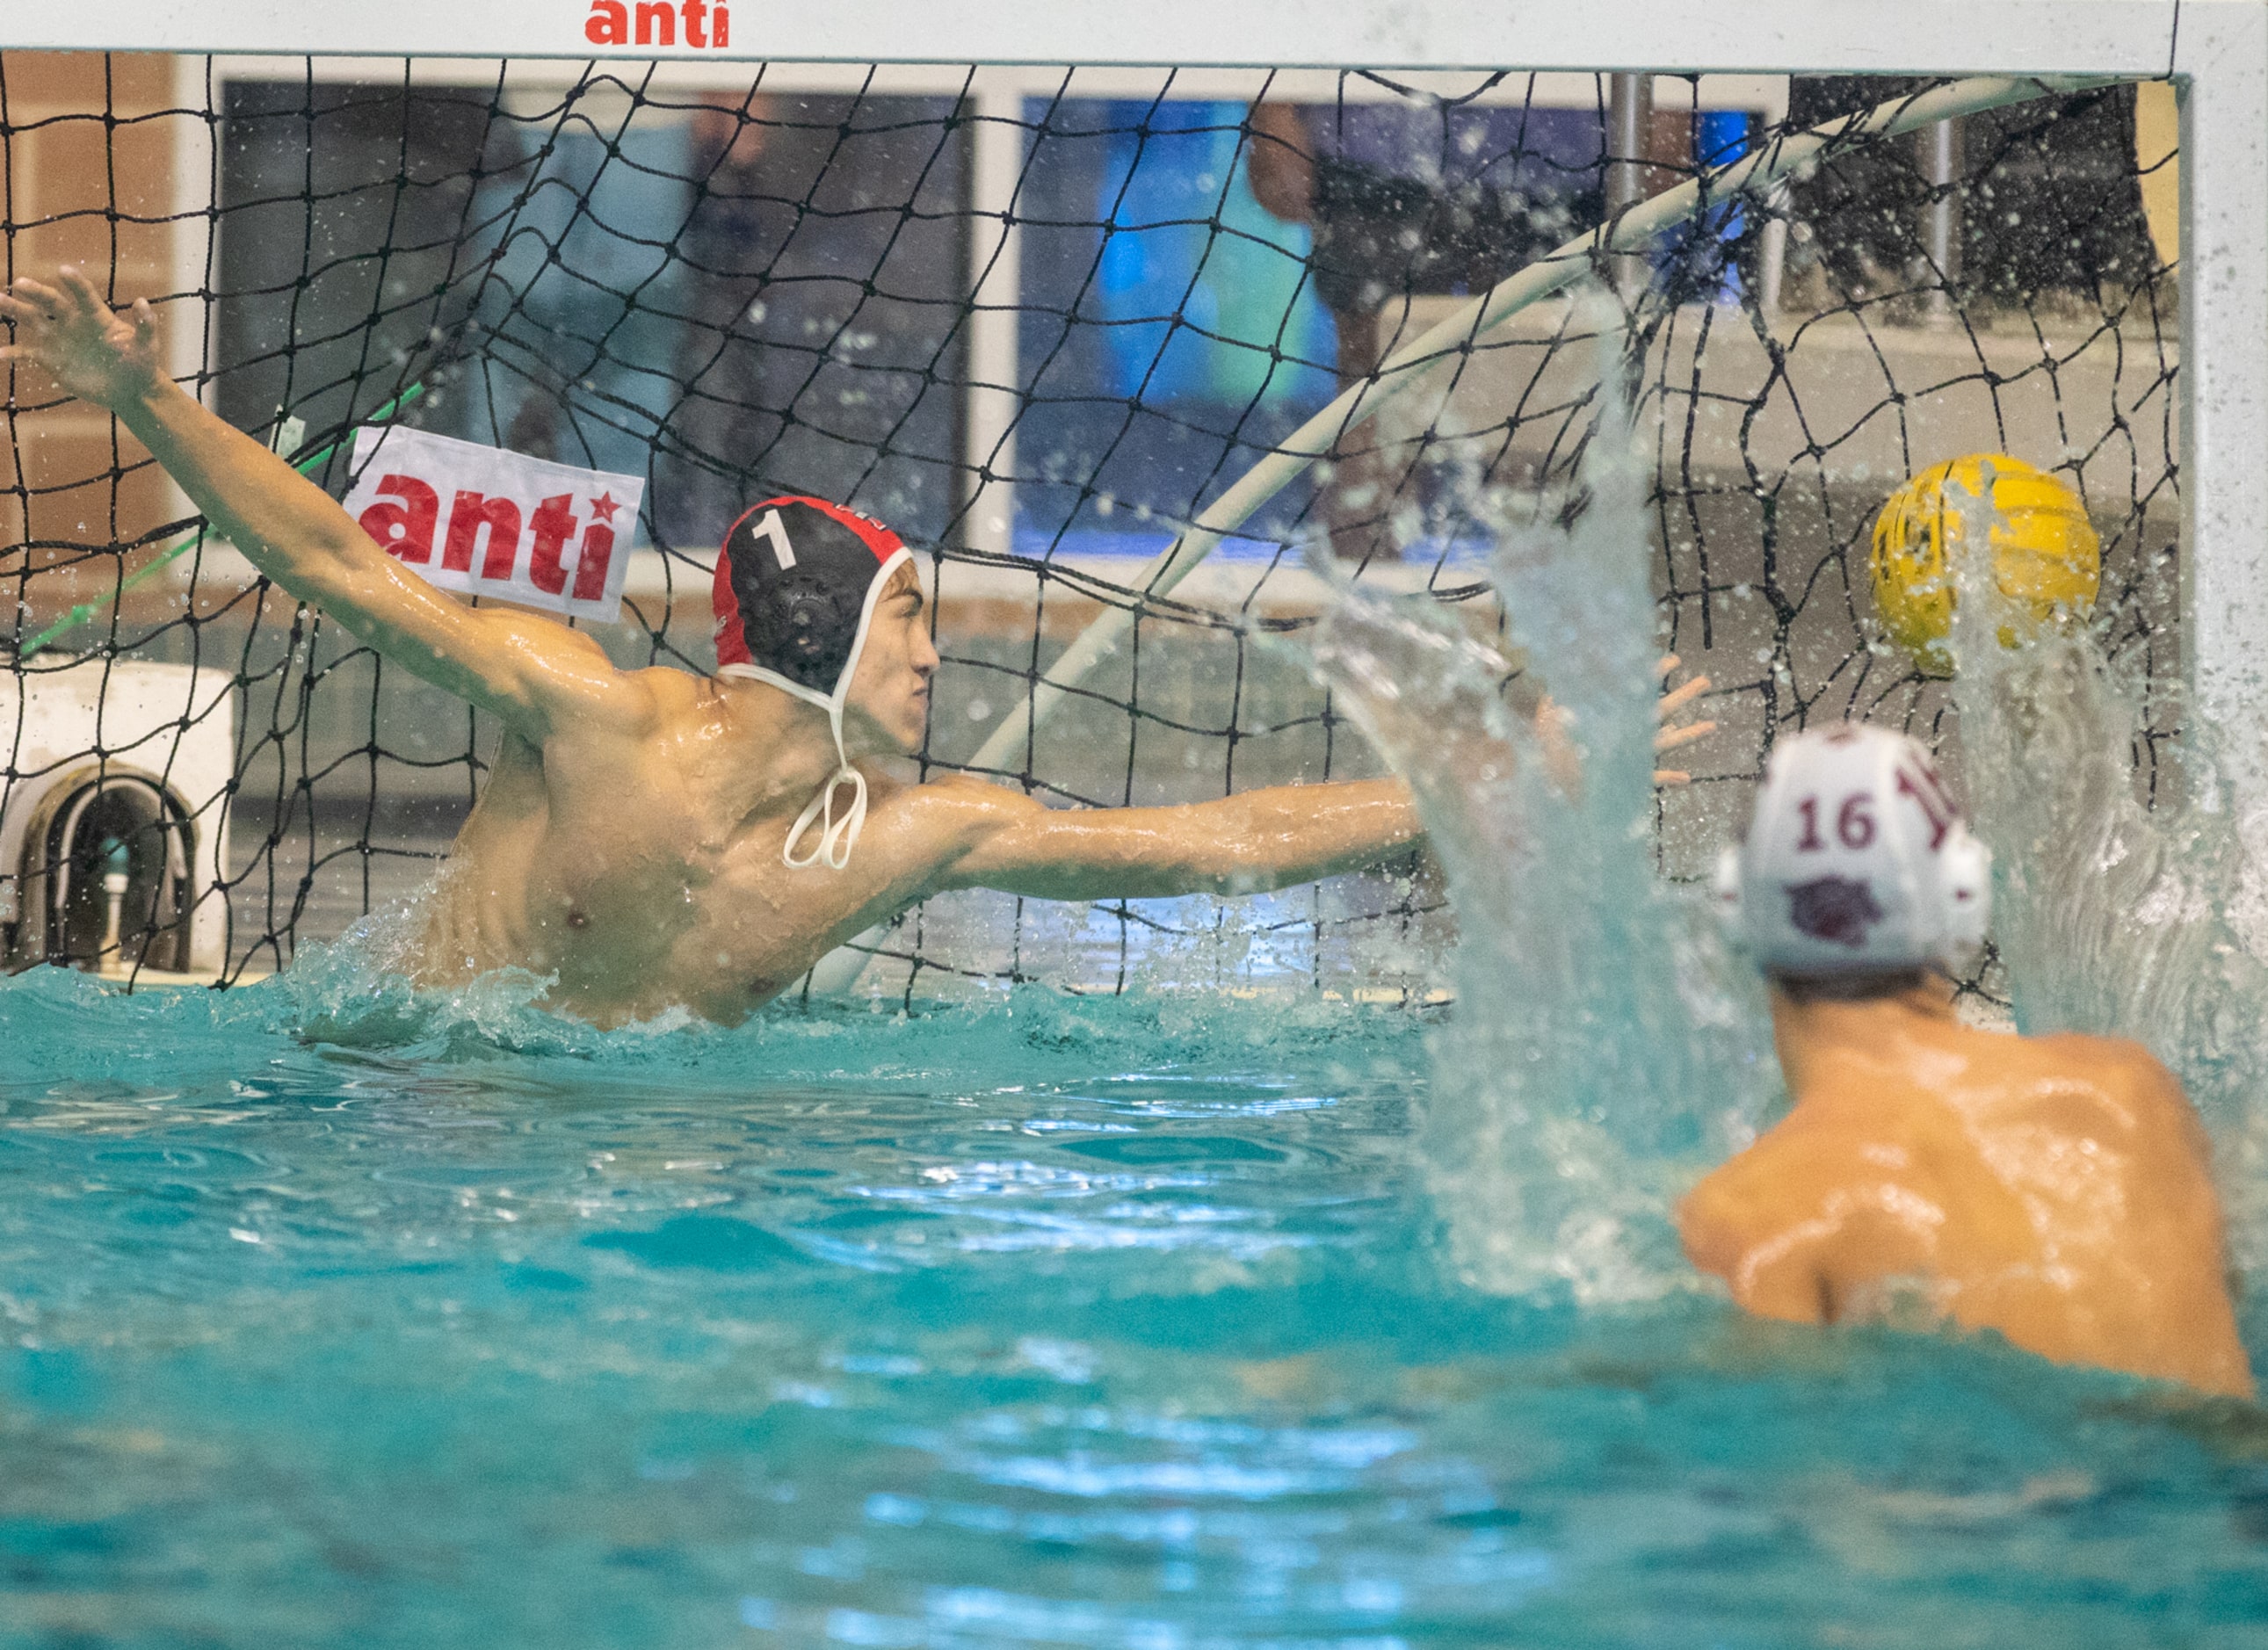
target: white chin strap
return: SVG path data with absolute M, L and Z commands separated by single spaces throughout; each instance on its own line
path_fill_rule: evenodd
M 829 716 L 840 766 L 803 810 L 789 832 L 782 854 L 785 866 L 800 870 L 820 863 L 838 871 L 845 868 L 863 827 L 867 809 L 867 784 L 862 773 L 849 763 L 843 750 L 840 709 L 829 706 Z M 814 822 L 823 821 L 821 836 L 809 852 L 799 858 L 796 846 Z M 851 800 L 840 818 L 836 816 L 833 799 L 838 789 L 847 782 L 852 788 Z

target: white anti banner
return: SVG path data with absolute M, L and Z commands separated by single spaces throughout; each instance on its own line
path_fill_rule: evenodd
M 619 618 L 622 585 L 643 494 L 643 478 L 584 469 L 400 426 L 364 426 L 357 433 L 354 462 L 359 474 L 343 505 L 376 543 L 437 586 L 462 593 L 493 597 L 575 617 L 612 623 Z

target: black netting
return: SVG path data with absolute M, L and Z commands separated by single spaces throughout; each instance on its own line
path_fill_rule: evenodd
M 1553 297 L 1462 345 L 1263 505 L 1171 600 L 1139 594 L 1143 562 L 1329 401 L 1469 298 L 1642 199 L 1819 122 L 1940 84 L 1853 77 L 1653 81 L 1642 118 L 1622 122 L 1606 77 L 1209 77 L 1033 71 L 839 70 L 517 64 L 477 85 L 458 63 L 393 62 L 343 83 L 300 63 L 14 55 L 0 62 L 9 276 L 80 260 L 119 297 L 156 299 L 180 373 L 240 428 L 304 422 L 310 454 L 373 416 L 649 481 L 622 623 L 594 631 L 617 663 L 708 669 L 712 546 L 747 502 L 787 490 L 836 498 L 895 525 L 926 559 L 943 658 L 924 770 L 963 768 L 1081 629 L 1107 609 L 1138 615 L 1128 641 L 989 772 L 1061 803 L 1145 804 L 1376 770 L 1375 760 L 1270 634 L 1299 631 L 1324 600 L 1309 555 L 1495 622 L 1482 502 L 1565 486 L 1598 406 L 1597 312 Z M 2103 604 L 2146 674 L 2172 667 L 2178 542 L 2176 279 L 2144 200 L 2169 168 L 2144 87 L 2037 97 L 1920 133 L 1838 143 L 1797 178 L 1751 198 L 1715 197 L 1639 255 L 1599 262 L 1621 304 L 1609 349 L 1658 440 L 1656 578 L 1670 645 L 1713 678 L 1721 735 L 1691 753 L 1697 784 L 1663 799 L 1664 866 L 1688 875 L 1729 823 L 1778 729 L 1851 712 L 1948 738 L 1946 691 L 1879 636 L 1865 570 L 1872 519 L 1892 487 L 1962 453 L 2010 452 L 2075 484 L 2103 541 Z M 0 910 L 10 955 L 242 973 L 413 890 L 468 812 L 495 731 L 271 589 L 225 546 L 192 539 L 176 496 L 105 419 L 23 380 L 11 406 L 0 561 L 13 596 L 0 799 Z M 1278 975 L 1398 992 L 1425 979 L 1439 894 L 1417 860 L 1402 869 L 1251 902 L 1154 902 L 1086 910 L 956 895 L 871 939 L 868 984 L 909 990 L 929 974 L 1120 987 L 1134 968 L 1201 983 Z M 97 896 L 122 843 L 130 874 L 117 933 Z M 342 491 L 342 453 L 310 472 Z

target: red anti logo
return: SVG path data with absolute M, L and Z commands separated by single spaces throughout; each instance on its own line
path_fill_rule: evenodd
M 370 540 L 431 583 L 468 595 L 504 599 L 575 617 L 615 621 L 643 493 L 642 478 L 575 468 L 410 428 L 359 432 L 357 456 L 368 458 L 343 503 Z
M 475 575 L 482 582 L 508 585 L 520 570 L 523 542 L 527 546 L 526 578 L 538 590 L 556 596 L 566 591 L 569 578 L 568 549 L 575 548 L 573 598 L 595 601 L 604 594 L 616 541 L 612 521 L 621 506 L 607 494 L 579 501 L 572 494 L 557 494 L 539 500 L 524 514 L 519 500 L 460 488 L 454 491 L 441 547 L 440 568 Z M 439 504 L 437 488 L 417 476 L 390 472 L 378 480 L 379 500 L 362 511 L 357 522 L 374 541 L 401 561 L 423 566 L 433 561 Z
M 585 38 L 593 45 L 672 48 L 679 44 L 699 49 L 725 48 L 730 45 L 730 15 L 728 6 L 703 0 L 592 0 L 585 25 Z

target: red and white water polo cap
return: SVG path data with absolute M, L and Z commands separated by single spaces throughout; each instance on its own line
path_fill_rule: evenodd
M 866 812 L 866 782 L 844 755 L 842 724 L 845 703 L 880 592 L 911 553 L 890 528 L 845 508 L 814 497 L 785 495 L 759 503 L 736 520 L 725 536 L 715 570 L 712 593 L 719 675 L 760 680 L 828 711 L 839 767 L 792 828 L 783 853 L 786 864 L 799 869 L 821 861 L 836 870 L 846 866 Z M 800 858 L 796 845 L 814 821 L 821 822 L 821 840 Z M 838 817 L 835 803 L 839 786 L 851 786 L 851 799 Z
M 1781 740 L 1770 760 L 1744 843 L 1725 851 L 1717 872 L 1717 896 L 1743 947 L 1760 969 L 1798 976 L 1879 974 L 1929 966 L 1957 972 L 1983 944 L 1990 912 L 1990 852 L 1970 833 L 1924 748 L 1907 736 L 1846 722 Z

